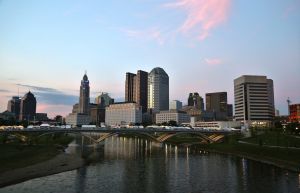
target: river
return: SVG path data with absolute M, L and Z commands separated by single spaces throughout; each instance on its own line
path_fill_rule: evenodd
M 40 193 L 44 192 L 63 193 L 100 193 L 110 192 L 141 193 L 157 193 L 155 192 L 186 193 L 192 192 L 199 193 L 296 193 L 300 192 L 300 174 L 281 169 L 276 167 L 241 158 L 213 153 L 203 152 L 196 148 L 179 147 L 171 145 L 153 143 L 152 141 L 136 138 L 113 137 L 106 140 L 101 144 L 97 146 L 84 146 L 80 145 L 80 141 L 71 143 L 66 151 L 83 157 L 88 160 L 89 164 L 79 169 L 30 180 L 0 189 L 0 193 L 17 193 L 21 192 L 28 193 Z

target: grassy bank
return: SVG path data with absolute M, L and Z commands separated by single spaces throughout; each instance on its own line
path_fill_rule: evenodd
M 228 136 L 223 143 L 211 144 L 200 144 L 197 146 L 205 150 L 212 151 L 222 153 L 231 154 L 243 157 L 249 158 L 254 160 L 272 164 L 277 166 L 295 171 L 300 171 L 300 149 L 291 149 L 286 146 L 282 146 L 286 148 L 273 148 L 265 146 L 267 145 L 272 145 L 283 144 L 287 145 L 286 140 L 291 138 L 291 136 L 282 136 L 278 137 L 277 133 L 263 133 L 265 134 L 255 136 L 250 138 L 245 138 L 241 139 L 241 136 L 236 135 L 234 136 Z M 237 142 L 240 140 L 247 142 L 252 142 L 257 145 L 244 144 Z M 296 138 L 292 137 L 293 139 L 293 144 L 298 144 L 300 140 Z
M 54 134 L 56 135 L 37 137 L 36 135 L 16 136 L 10 137 L 2 136 L 0 140 L 2 142 L 0 145 L 0 173 L 3 172 L 18 168 L 22 168 L 31 165 L 48 160 L 54 157 L 61 152 L 62 148 L 74 139 L 68 135 L 60 134 Z
M 47 145 L 33 146 L 28 146 L 17 144 L 19 145 L 13 144 L 6 144 L 4 145 L 0 145 L 0 152 L 1 156 L 0 161 L 0 173 L 14 169 L 18 168 L 22 168 L 31 165 L 44 161 L 45 161 L 53 157 L 59 153 L 59 150 L 54 146 Z
M 294 136 L 283 134 L 279 132 L 274 132 L 266 131 L 266 132 L 260 135 L 256 135 L 252 137 L 248 138 L 241 139 L 241 140 L 249 143 L 256 144 L 262 146 L 267 145 L 272 146 L 291 147 L 295 147 L 300 148 L 300 138 L 297 138 Z

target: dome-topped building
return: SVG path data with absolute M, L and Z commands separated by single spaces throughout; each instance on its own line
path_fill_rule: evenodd
M 157 75 L 161 75 L 160 76 L 169 78 L 168 74 L 164 71 L 165 70 L 159 67 L 155 67 L 157 68 L 152 69 L 150 73 L 150 74 L 155 75 L 153 74 Z
M 152 109 L 156 111 L 169 110 L 169 77 L 167 73 L 162 68 L 158 67 L 157 67 L 153 69 L 152 69 L 148 76 L 148 108 Z

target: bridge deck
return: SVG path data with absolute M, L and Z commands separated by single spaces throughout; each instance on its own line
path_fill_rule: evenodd
M 183 129 L 176 129 L 172 130 L 168 129 L 147 129 L 149 128 L 141 129 L 119 128 L 115 129 L 103 128 L 84 128 L 86 129 L 80 128 L 65 129 L 57 128 L 46 128 L 42 129 L 33 129 L 13 130 L 8 130 L 0 131 L 0 133 L 36 133 L 57 132 L 73 132 L 71 133 L 78 132 L 86 132 L 107 133 L 155 133 L 153 132 L 160 133 L 192 133 L 213 134 L 221 134 L 225 135 L 229 134 L 238 133 L 235 131 L 215 130 L 203 130 Z

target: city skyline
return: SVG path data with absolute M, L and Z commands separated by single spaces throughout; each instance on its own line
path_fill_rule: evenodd
M 126 72 L 134 72 L 141 70 L 149 72 L 154 68 L 159 66 L 167 72 L 170 78 L 170 100 L 179 100 L 186 104 L 189 92 L 198 92 L 203 98 L 206 93 L 217 92 L 228 92 L 228 103 L 234 104 L 234 89 L 233 80 L 243 75 L 264 75 L 274 80 L 275 108 L 280 110 L 280 114 L 287 114 L 287 98 L 290 97 L 292 104 L 300 102 L 300 78 L 298 74 L 300 70 L 300 46 L 299 42 L 300 22 L 300 0 L 280 1 L 255 1 L 247 2 L 224 0 L 195 1 L 187 0 L 185 1 L 142 1 L 122 2 L 114 1 L 102 3 L 92 1 L 88 3 L 80 1 L 73 2 L 39 1 L 18 2 L 14 1 L 0 1 L 0 24 L 1 28 L 0 35 L 0 63 L 1 67 L 0 78 L 1 85 L 0 94 L 0 112 L 6 110 L 8 101 L 14 96 L 18 95 L 18 88 L 21 97 L 31 89 L 37 99 L 37 112 L 46 112 L 52 117 L 57 114 L 67 115 L 72 110 L 72 105 L 78 101 L 80 80 L 85 70 L 89 76 L 91 91 L 91 101 L 102 92 L 107 92 L 118 101 L 124 101 L 125 92 L 124 87 Z

